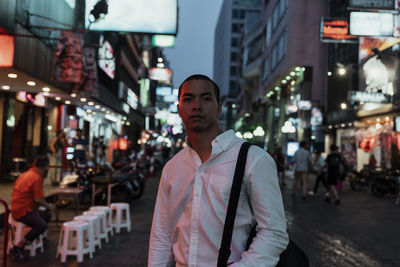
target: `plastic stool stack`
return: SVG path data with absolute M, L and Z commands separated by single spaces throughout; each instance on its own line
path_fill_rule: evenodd
M 112 237 L 114 233 L 113 231 L 113 228 L 111 222 L 111 211 L 110 207 L 106 206 L 93 206 L 91 207 L 90 207 L 89 211 L 104 211 L 106 215 L 106 231 L 108 234 L 109 232 Z
M 67 255 L 73 255 L 77 256 L 77 261 L 82 262 L 85 254 L 89 254 L 90 258 L 92 258 L 93 254 L 89 239 L 89 223 L 81 221 L 71 221 L 63 223 L 60 234 L 56 257 L 61 256 L 61 262 L 66 262 Z
M 97 216 L 100 219 L 99 236 L 100 239 L 105 239 L 107 244 L 108 242 L 108 235 L 106 229 L 107 222 L 106 221 L 106 215 L 104 211 L 89 211 L 91 210 L 83 212 L 83 215 Z
M 101 241 L 99 237 L 97 235 L 96 237 L 98 230 L 99 232 L 99 227 L 98 223 L 99 221 L 97 217 L 96 216 L 84 215 L 74 216 L 74 221 L 81 221 L 88 222 L 89 224 L 89 243 L 93 253 L 95 252 L 95 247 L 98 246 L 100 250 L 101 248 Z

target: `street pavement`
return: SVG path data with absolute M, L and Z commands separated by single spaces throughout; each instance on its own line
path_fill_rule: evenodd
M 400 207 L 393 204 L 393 199 L 388 197 L 380 199 L 373 197 L 367 189 L 359 192 L 352 192 L 346 185 L 341 193 L 342 201 L 340 205 L 328 203 L 323 200 L 324 190 L 321 186 L 316 196 L 309 196 L 305 201 L 299 197 L 291 198 L 290 189 L 292 179 L 289 173 L 286 187 L 283 192 L 289 235 L 306 253 L 310 260 L 310 266 L 323 267 L 339 266 L 343 267 L 352 266 L 400 266 L 400 226 Z M 103 243 L 103 248 L 95 252 L 92 260 L 86 255 L 83 263 L 77 264 L 75 257 L 69 256 L 66 264 L 62 264 L 55 258 L 60 224 L 51 222 L 49 226 L 49 235 L 45 247 L 45 252 L 27 260 L 17 262 L 10 256 L 7 266 L 146 266 L 147 258 L 149 234 L 152 216 L 159 178 L 154 178 L 147 181 L 144 195 L 131 204 L 132 228 L 130 233 L 125 231 L 112 237 L 108 244 Z M 66 220 L 71 219 L 75 215 L 74 206 L 61 210 L 61 219 Z M 82 206 L 82 210 L 89 207 Z M 2 250 L 2 241 L 0 246 Z

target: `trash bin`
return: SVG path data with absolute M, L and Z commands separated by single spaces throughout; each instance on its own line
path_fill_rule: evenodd
M 26 160 L 25 158 L 12 158 L 10 175 L 13 181 L 14 180 L 19 176 L 19 175 L 25 171 L 27 167 Z

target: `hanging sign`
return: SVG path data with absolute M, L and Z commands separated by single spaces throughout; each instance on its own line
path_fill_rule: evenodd
M 370 152 L 373 148 L 376 142 L 376 137 L 365 137 L 361 140 L 360 144 L 360 148 L 365 152 Z
M 381 93 L 373 93 L 361 91 L 349 91 L 348 94 L 348 100 L 352 102 L 360 102 L 379 103 L 390 103 L 391 99 L 390 95 L 385 94 Z
M 329 42 L 352 43 L 356 43 L 358 42 L 358 38 L 357 36 L 353 36 L 349 34 L 349 24 L 347 20 L 345 19 L 323 18 L 321 20 L 321 30 L 320 34 L 321 42 Z

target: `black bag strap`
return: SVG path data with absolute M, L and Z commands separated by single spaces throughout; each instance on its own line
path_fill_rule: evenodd
M 248 150 L 251 144 L 245 141 L 241 146 L 238 157 L 237 162 L 235 169 L 229 201 L 224 227 L 221 245 L 219 252 L 218 259 L 218 263 L 217 267 L 226 267 L 231 251 L 230 249 L 235 218 L 243 179 Z

